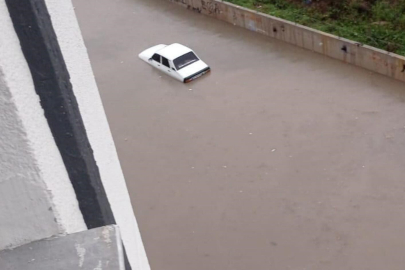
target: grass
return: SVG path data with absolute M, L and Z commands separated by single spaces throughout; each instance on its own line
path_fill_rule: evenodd
M 402 55 L 405 55 L 405 0 L 300 0 L 226 0 L 229 2 L 265 13 L 342 37 Z

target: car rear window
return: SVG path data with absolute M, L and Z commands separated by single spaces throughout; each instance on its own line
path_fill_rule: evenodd
M 198 58 L 193 52 L 189 52 L 173 60 L 173 62 L 177 70 L 179 70 L 199 60 Z

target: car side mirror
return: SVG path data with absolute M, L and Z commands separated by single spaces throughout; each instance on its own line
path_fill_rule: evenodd
M 148 61 L 152 61 L 152 58 L 149 58 Z
M 176 71 L 174 70 L 176 69 L 172 68 L 173 71 Z

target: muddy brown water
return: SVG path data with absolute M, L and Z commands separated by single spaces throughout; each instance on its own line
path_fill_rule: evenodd
M 231 270 L 264 269 L 403 270 L 405 265 L 405 84 L 387 78 L 235 27 L 200 15 L 163 0 L 73 0 L 112 131 L 152 270 Z M 140 51 L 155 44 L 177 42 L 190 46 L 213 68 L 211 73 L 186 86 L 158 72 L 139 60 L 137 56 Z

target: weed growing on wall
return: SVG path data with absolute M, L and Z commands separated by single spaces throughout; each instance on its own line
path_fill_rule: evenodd
M 392 52 L 405 55 L 405 0 L 226 0 L 229 2 L 249 8 L 323 31 L 329 33 Z

